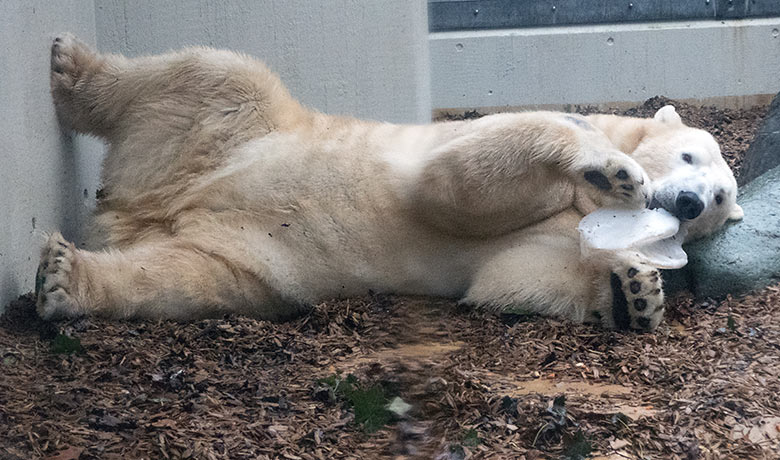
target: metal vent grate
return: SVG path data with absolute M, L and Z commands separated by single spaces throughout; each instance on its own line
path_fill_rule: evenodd
M 433 32 L 455 30 L 537 27 L 542 26 L 613 23 L 717 19 L 736 19 L 780 16 L 780 0 L 558 0 L 428 0 L 429 16 L 429 30 Z

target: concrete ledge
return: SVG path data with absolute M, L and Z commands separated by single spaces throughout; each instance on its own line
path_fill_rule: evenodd
M 695 99 L 728 98 L 778 93 L 780 85 L 780 18 L 741 20 L 649 23 L 434 33 L 430 35 L 432 106 L 439 109 L 463 109 L 509 107 L 584 105 L 609 102 L 638 103 L 658 94 L 675 99 Z

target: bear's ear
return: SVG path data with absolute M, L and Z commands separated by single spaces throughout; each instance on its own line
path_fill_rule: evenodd
M 681 124 L 682 120 L 676 111 L 674 106 L 670 105 L 666 105 L 657 111 L 655 115 L 654 114 L 654 119 L 660 122 L 671 125 L 676 124 Z
M 741 220 L 744 216 L 744 212 L 740 205 L 739 205 L 735 203 L 728 217 L 728 220 L 732 220 L 736 221 Z

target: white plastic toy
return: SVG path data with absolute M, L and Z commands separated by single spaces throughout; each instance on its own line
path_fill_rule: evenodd
M 582 218 L 578 227 L 581 236 L 580 241 L 581 250 L 584 257 L 589 258 L 595 257 L 608 258 L 615 253 L 633 250 L 648 264 L 658 268 L 669 269 L 681 268 L 687 264 L 688 258 L 682 247 L 686 231 L 680 228 L 679 220 L 663 209 L 626 210 L 622 209 L 600 209 Z

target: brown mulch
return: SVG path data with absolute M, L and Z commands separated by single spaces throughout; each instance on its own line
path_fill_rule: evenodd
M 471 458 L 577 458 L 576 448 L 586 458 L 619 459 L 780 458 L 780 322 L 776 320 L 780 301 L 780 285 L 744 298 L 696 302 L 683 295 L 671 300 L 666 322 L 653 334 L 619 333 L 547 318 L 497 315 L 458 307 L 452 302 L 422 298 L 374 296 L 319 305 L 308 315 L 281 325 L 239 317 L 181 323 L 166 321 L 110 321 L 94 318 L 48 323 L 36 318 L 31 295 L 12 303 L 0 321 L 0 460 L 40 458 L 60 459 L 252 459 L 256 458 L 313 459 L 433 458 L 444 460 Z M 764 113 L 764 108 L 730 111 L 676 104 L 685 121 L 714 131 L 732 165 L 736 166 Z M 356 409 L 324 379 L 351 374 L 366 388 L 380 388 L 391 398 L 397 396 L 412 406 L 375 433 L 356 420 Z M 630 114 L 650 115 L 666 101 L 654 97 Z

